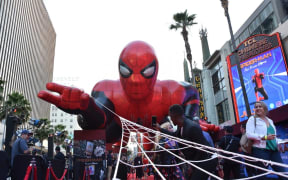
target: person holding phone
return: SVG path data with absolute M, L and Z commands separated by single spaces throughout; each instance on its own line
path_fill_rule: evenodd
M 211 146 L 210 145 L 205 138 L 202 132 L 201 126 L 192 120 L 186 117 L 184 110 L 181 105 L 175 104 L 170 106 L 168 113 L 172 121 L 177 126 L 177 130 L 174 132 L 160 127 L 159 124 L 156 124 L 156 130 L 160 130 L 163 133 L 183 139 L 189 141 L 193 142 L 207 146 Z M 197 166 L 211 173 L 213 173 L 217 164 L 218 160 L 217 160 L 216 156 L 201 150 L 191 147 L 185 148 L 181 150 L 184 155 L 186 160 L 195 161 L 203 161 L 197 164 Z M 193 169 L 191 165 L 192 172 L 186 170 L 187 174 L 185 179 L 207 180 L 209 175 L 205 172 L 201 171 L 200 169 L 194 168 Z M 179 148 L 185 147 L 183 144 L 179 143 Z
M 283 163 L 280 153 L 278 150 L 277 140 L 276 135 L 276 129 L 274 124 L 272 120 L 267 117 L 268 111 L 267 105 L 264 102 L 260 101 L 256 101 L 254 105 L 255 116 L 251 116 L 248 120 L 246 126 L 246 132 L 247 138 L 253 140 L 252 156 L 258 158 L 264 159 L 269 161 L 270 160 L 274 162 Z M 274 165 L 270 167 L 275 171 L 280 172 L 287 172 L 286 168 Z M 266 168 L 266 166 L 261 162 L 257 162 L 258 167 Z M 260 174 L 264 173 L 263 171 L 259 170 L 257 170 L 256 174 Z M 260 179 L 265 179 L 261 175 Z M 279 179 L 284 179 L 284 177 L 279 177 Z

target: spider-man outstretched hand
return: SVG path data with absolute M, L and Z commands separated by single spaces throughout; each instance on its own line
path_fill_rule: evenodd
M 123 50 L 119 59 L 119 69 L 120 79 L 115 81 L 111 80 L 105 80 L 97 83 L 93 88 L 91 96 L 76 88 L 68 87 L 52 83 L 47 83 L 47 89 L 51 91 L 59 93 L 59 95 L 54 95 L 46 91 L 39 91 L 38 97 L 57 106 L 66 112 L 73 114 L 79 114 L 78 121 L 79 125 L 84 129 L 95 129 L 106 128 L 106 138 L 107 142 L 117 141 L 121 136 L 121 124 L 118 116 L 120 116 L 149 128 L 151 127 L 151 116 L 157 116 L 157 122 L 160 123 L 160 121 L 167 117 L 169 108 L 172 104 L 179 104 L 183 106 L 185 110 L 185 115 L 192 117 L 198 114 L 198 109 L 199 99 L 197 90 L 189 84 L 184 82 L 178 82 L 171 80 L 167 80 L 163 81 L 157 80 L 158 68 L 158 60 L 152 47 L 146 43 L 141 41 L 136 41 L 127 45 Z M 201 124 L 203 129 L 207 129 L 207 127 L 213 128 L 216 127 L 208 124 L 206 125 Z

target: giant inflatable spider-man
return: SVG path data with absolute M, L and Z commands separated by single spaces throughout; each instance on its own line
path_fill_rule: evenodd
M 119 66 L 120 80 L 105 80 L 97 83 L 93 88 L 91 96 L 76 88 L 68 87 L 52 83 L 47 83 L 47 89 L 59 93 L 59 97 L 46 91 L 39 91 L 38 97 L 57 106 L 66 112 L 73 114 L 79 114 L 78 121 L 79 125 L 84 129 L 106 129 L 106 142 L 116 142 L 121 136 L 121 124 L 119 118 L 113 114 L 100 104 L 100 102 L 120 116 L 132 121 L 139 123 L 147 127 L 151 127 L 151 116 L 157 116 L 158 123 L 168 115 L 169 106 L 175 104 L 181 104 L 185 109 L 185 114 L 191 117 L 195 115 L 198 110 L 199 99 L 197 90 L 188 83 L 180 83 L 170 80 L 161 81 L 157 80 L 158 66 L 158 60 L 152 47 L 146 43 L 141 41 L 135 41 L 127 45 L 123 50 L 119 59 Z M 202 126 L 203 128 L 212 127 L 216 127 L 207 124 L 207 127 Z

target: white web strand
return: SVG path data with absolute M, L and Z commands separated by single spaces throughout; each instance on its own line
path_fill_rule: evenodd
M 135 140 L 135 136 L 133 136 L 134 140 L 137 144 L 137 145 L 141 150 L 141 152 L 143 152 L 145 156 L 148 160 L 149 162 L 153 167 L 162 179 L 165 180 L 164 176 L 163 176 L 155 165 L 150 158 L 145 152 L 141 146 L 138 142 L 136 138 Z M 123 123 L 126 128 L 127 126 L 127 124 L 126 124 L 121 121 L 123 126 Z M 130 133 L 132 132 L 127 128 Z M 146 164 L 142 166 L 147 166 L 147 164 Z
M 220 178 L 211 173 L 207 171 L 206 170 L 199 167 L 194 164 L 190 161 L 188 161 L 183 158 L 172 152 L 170 152 L 170 149 L 167 149 L 159 145 L 159 143 L 156 143 L 148 137 L 145 136 L 145 138 L 149 140 L 152 143 L 163 150 L 169 153 L 170 154 L 171 154 L 175 157 L 187 163 L 188 164 L 189 164 L 195 168 L 196 168 L 204 172 L 213 177 L 217 179 L 218 179 Z M 166 166 L 168 167 L 175 166 L 175 164 L 170 164 L 168 165 Z M 134 129 L 135 131 L 136 129 L 132 126 L 130 124 L 130 127 Z M 209 158 L 210 159 L 206 159 L 206 161 L 211 159 Z M 128 124 L 130 123 L 125 122 Z M 216 157 L 217 156 L 213 157 L 216 158 Z
M 174 149 L 173 150 L 181 150 L 185 148 L 194 148 L 211 154 L 212 155 L 217 153 L 217 156 L 221 158 L 226 159 L 252 167 L 263 171 L 266 173 L 261 174 L 251 177 L 247 178 L 243 178 L 243 180 L 254 179 L 254 178 L 264 176 L 268 174 L 276 174 L 276 175 L 288 178 L 288 175 L 282 172 L 277 172 L 251 164 L 233 158 L 239 157 L 249 161 L 261 162 L 268 165 L 274 165 L 283 167 L 288 168 L 288 165 L 281 163 L 270 161 L 265 160 L 253 157 L 231 152 L 204 145 L 189 141 L 176 137 L 165 134 L 143 126 L 123 118 L 108 108 L 100 102 L 96 100 L 96 101 L 109 111 L 115 115 L 120 119 L 122 126 L 122 131 L 121 144 L 114 175 L 112 179 L 116 179 L 116 175 L 118 171 L 119 163 L 120 162 L 128 166 L 136 168 L 137 167 L 142 167 L 150 165 L 152 166 L 162 179 L 165 179 L 159 171 L 157 167 L 168 167 L 177 166 L 186 163 L 200 170 L 217 179 L 221 179 L 221 178 L 197 166 L 192 163 L 198 162 L 202 162 L 210 160 L 212 158 L 203 159 L 205 160 L 192 161 L 186 160 L 174 153 L 173 153 L 171 149 L 167 149 L 159 145 L 159 143 L 156 143 L 147 136 L 143 135 L 145 139 L 149 140 L 153 144 L 159 147 L 162 150 L 149 151 L 145 151 L 137 141 L 137 138 L 135 141 L 137 145 L 141 151 L 148 160 L 149 164 L 142 165 L 138 166 L 131 165 L 120 160 L 121 154 L 123 148 L 124 137 L 126 137 L 124 130 L 128 131 L 130 135 L 132 131 L 133 132 L 145 132 L 155 134 L 155 137 L 158 133 L 161 136 L 177 142 L 186 146 L 187 147 Z M 182 163 L 168 165 L 164 165 L 154 164 L 146 153 L 149 152 L 160 152 L 165 151 L 179 159 L 183 161 Z M 218 153 L 222 153 L 232 155 L 232 157 L 227 157 Z M 126 145 L 128 143 L 125 141 Z M 149 144 L 151 143 L 146 143 Z

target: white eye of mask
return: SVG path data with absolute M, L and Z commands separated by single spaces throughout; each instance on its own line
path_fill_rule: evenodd
M 143 74 L 145 77 L 149 77 L 149 76 L 153 75 L 154 71 L 155 71 L 155 67 L 154 66 L 147 68 L 143 73 Z

